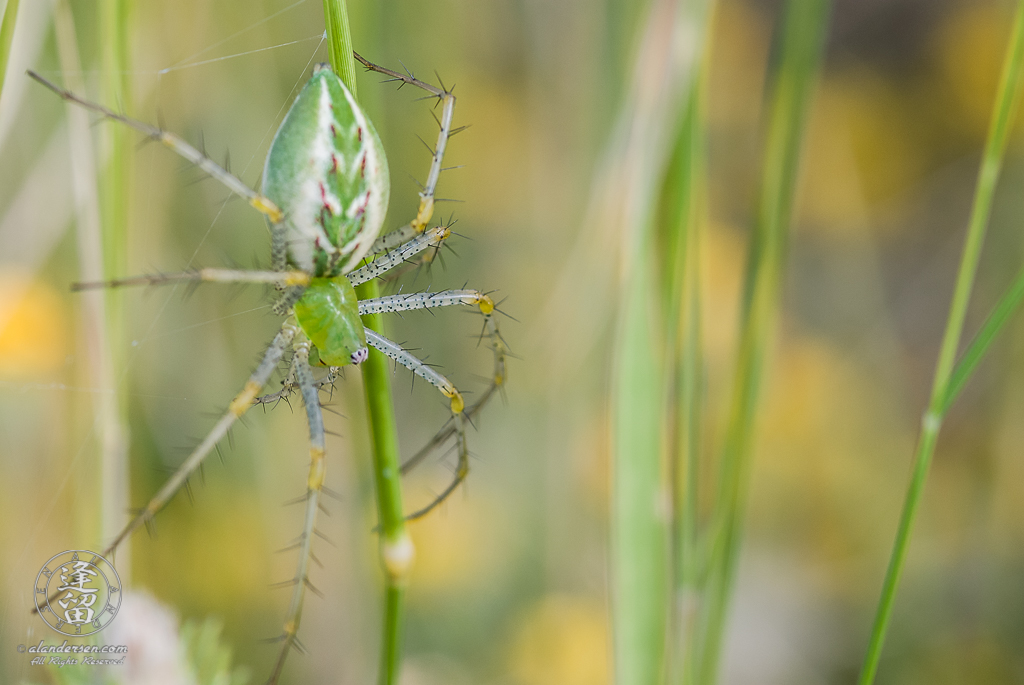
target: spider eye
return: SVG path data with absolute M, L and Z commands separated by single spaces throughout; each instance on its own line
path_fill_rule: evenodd
M 362 347 L 355 352 L 350 355 L 352 364 L 356 365 L 360 364 L 365 361 L 368 357 L 368 347 Z

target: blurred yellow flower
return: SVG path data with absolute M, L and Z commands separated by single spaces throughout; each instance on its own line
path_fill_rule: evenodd
M 747 3 L 720 3 L 715 12 L 709 62 L 710 79 L 708 104 L 710 124 L 713 128 L 740 129 L 756 127 L 759 119 L 764 77 L 764 66 L 768 55 L 771 26 L 764 16 Z
M 719 371 L 732 363 L 739 311 L 740 289 L 747 257 L 747 246 L 740 230 L 730 225 L 713 222 L 706 227 L 701 246 L 701 264 L 704 349 L 709 364 L 714 371 Z
M 266 566 L 254 560 L 265 560 L 267 551 L 259 530 L 252 525 L 261 518 L 258 504 L 249 497 L 225 494 L 223 503 L 204 512 L 203 522 L 199 526 L 180 517 L 165 516 L 159 523 L 161 540 L 138 537 L 136 543 L 142 551 L 140 567 L 147 568 L 147 580 L 154 587 L 169 594 L 187 598 L 191 602 L 212 612 L 229 612 L 241 603 L 265 604 L 273 599 L 267 592 L 268 575 Z M 197 564 L 204 569 L 203 573 L 181 573 L 181 563 Z
M 987 130 L 1010 27 L 1010 15 L 1005 6 L 997 3 L 975 3 L 964 3 L 960 9 L 947 14 L 944 24 L 935 33 L 935 47 L 944 88 L 950 90 L 955 111 L 947 112 L 950 122 L 972 139 L 982 141 Z
M 588 598 L 563 595 L 549 595 L 527 611 L 520 619 L 509 654 L 511 672 L 517 682 L 526 685 L 602 685 L 609 682 L 607 619 L 606 611 L 599 602 Z
M 35 280 L 30 274 L 17 271 L 0 272 L 0 377 L 25 377 L 53 371 L 63 365 L 67 351 L 67 342 L 70 337 L 66 313 L 61 299 L 53 287 L 43 281 Z
M 927 171 L 921 140 L 913 134 L 915 125 L 908 114 L 909 103 L 895 85 L 863 68 L 830 75 L 819 88 L 811 117 L 807 143 L 801 195 L 802 223 L 832 233 L 863 230 L 871 209 L 884 210 L 899 202 L 919 183 Z M 885 222 L 892 227 L 900 222 Z
M 892 487 L 893 479 L 905 477 L 906 457 L 913 445 L 913 422 L 901 420 L 901 403 L 892 396 L 892 380 L 869 372 L 843 349 L 824 339 L 791 331 L 776 356 L 770 376 L 777 381 L 766 386 L 756 460 L 751 520 L 752 529 L 775 536 L 786 535 L 799 542 L 801 554 L 828 569 L 820 578 L 837 593 L 878 592 L 851 561 L 869 550 L 882 556 L 889 551 L 873 539 L 879 527 L 898 516 L 901 487 Z

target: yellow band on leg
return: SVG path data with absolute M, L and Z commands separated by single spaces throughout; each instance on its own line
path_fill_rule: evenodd
M 262 386 L 256 382 L 251 380 L 246 383 L 244 388 L 229 405 L 229 411 L 237 417 L 242 416 L 252 405 Z

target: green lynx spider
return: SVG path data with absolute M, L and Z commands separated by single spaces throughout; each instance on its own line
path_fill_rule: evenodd
M 455 96 L 449 91 L 375 64 L 354 55 L 367 69 L 426 91 L 442 105 L 440 130 L 416 217 L 405 226 L 378 238 L 388 204 L 389 184 L 386 156 L 374 128 L 341 80 L 325 64 L 317 67 L 279 127 L 267 156 L 261 194 L 177 136 L 84 99 L 29 71 L 29 75 L 64 99 L 133 128 L 170 148 L 243 198 L 266 217 L 271 229 L 272 271 L 207 268 L 177 273 L 162 273 L 72 286 L 76 289 L 163 284 L 186 281 L 274 284 L 281 292 L 273 310 L 286 318 L 257 367 L 220 420 L 144 508 L 138 512 L 104 552 L 104 557 L 166 505 L 242 415 L 255 404 L 272 402 L 298 390 L 304 401 L 309 428 L 311 462 L 305 496 L 305 517 L 293 593 L 282 637 L 283 645 L 270 682 L 277 682 L 290 648 L 295 646 L 309 574 L 314 529 L 325 477 L 325 432 L 318 390 L 335 381 L 342 366 L 359 364 L 368 357 L 368 344 L 434 385 L 449 401 L 453 419 L 402 467 L 403 474 L 454 434 L 459 463 L 452 481 L 430 504 L 408 516 L 415 519 L 428 513 L 452 493 L 468 474 L 469 459 L 464 426 L 504 384 L 506 349 L 498 330 L 494 303 L 488 295 L 472 289 L 394 295 L 359 301 L 353 287 L 385 274 L 426 251 L 438 249 L 451 232 L 447 226 L 429 227 L 446 144 L 451 135 Z M 461 393 L 448 379 L 377 332 L 364 327 L 360 315 L 450 306 L 475 305 L 484 317 L 483 331 L 495 356 L 490 386 L 472 406 L 466 407 Z M 289 371 L 280 392 L 259 396 L 290 346 L 293 352 Z M 323 378 L 315 379 L 311 368 L 314 363 L 330 368 Z

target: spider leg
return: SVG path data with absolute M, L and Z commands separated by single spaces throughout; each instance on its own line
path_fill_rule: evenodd
M 286 315 L 291 309 L 301 298 L 307 289 L 303 284 L 285 288 L 281 294 L 272 306 L 272 310 L 275 314 L 282 315 Z
M 465 433 L 464 401 L 461 394 L 449 380 L 429 366 L 403 349 L 396 343 L 367 328 L 365 332 L 368 344 L 430 383 L 450 400 L 450 407 L 453 415 L 452 422 L 458 455 L 458 463 L 453 481 L 428 505 L 408 515 L 406 520 L 414 520 L 427 514 L 447 498 L 465 479 L 469 471 L 469 456 Z
M 346 275 L 353 287 L 381 276 L 395 268 L 408 262 L 410 258 L 427 249 L 436 247 L 451 235 L 451 228 L 444 226 L 436 226 L 413 238 L 398 247 L 379 256 L 365 266 Z
M 293 363 L 293 367 L 288 376 L 282 384 L 282 389 L 276 392 L 254 398 L 254 404 L 272 404 L 290 395 L 298 387 L 298 383 L 295 379 Z M 342 367 L 329 367 L 328 373 L 323 377 L 312 384 L 319 390 L 325 386 L 332 385 L 338 380 L 341 374 Z
M 234 193 L 246 199 L 250 205 L 265 215 L 270 224 L 273 272 L 249 272 L 221 269 L 203 269 L 196 272 L 145 276 L 72 286 L 74 290 L 131 285 L 149 285 L 185 281 L 251 282 L 272 283 L 286 293 L 272 306 L 276 313 L 284 315 L 301 296 L 309 279 L 308 273 L 286 271 L 285 217 L 281 209 L 267 197 L 252 190 L 249 186 L 205 154 L 174 134 L 116 112 L 104 106 L 85 99 L 59 86 L 30 70 L 28 75 L 64 99 L 141 132 L 150 139 L 158 141 L 217 180 Z
M 186 282 L 253 283 L 278 284 L 288 287 L 305 287 L 310 281 L 310 275 L 303 271 L 257 271 L 215 268 L 204 268 L 182 272 L 147 274 L 119 279 L 71 284 L 71 291 L 146 285 L 150 286 Z
M 359 301 L 360 314 L 394 312 L 457 305 L 476 305 L 485 319 L 481 337 L 486 336 L 493 353 L 493 370 L 490 384 L 480 397 L 464 411 L 465 418 L 471 422 L 477 416 L 493 395 L 503 388 L 507 379 L 506 357 L 508 351 L 498 329 L 494 303 L 488 295 L 475 290 L 451 290 L 434 293 L 421 293 L 388 296 Z M 458 427 L 450 422 L 430 439 L 418 452 L 402 464 L 401 470 L 403 474 L 407 473 L 438 447 L 458 432 Z
M 158 141 L 217 180 L 234 193 L 246 199 L 250 205 L 265 215 L 274 226 L 273 232 L 284 231 L 280 225 L 284 220 L 283 212 L 268 198 L 254 191 L 246 184 L 213 160 L 178 136 L 146 123 L 128 117 L 99 104 L 85 99 L 55 84 L 30 69 L 28 75 L 64 99 L 99 114 L 104 117 L 121 123 L 140 132 L 150 139 Z
M 499 332 L 495 315 L 495 305 L 489 296 L 476 290 L 450 290 L 433 293 L 402 294 L 364 300 L 359 303 L 360 314 L 385 313 L 458 305 L 476 305 L 484 317 L 483 335 L 487 335 L 494 357 L 494 364 L 491 382 L 486 391 L 463 413 L 470 422 L 496 392 L 502 388 L 507 378 L 506 361 L 507 348 Z M 443 428 L 422 448 L 402 465 L 402 474 L 407 473 L 438 447 L 456 433 L 456 427 L 452 422 Z
M 287 236 L 282 224 L 274 224 L 267 218 L 267 222 L 271 235 L 271 268 L 276 271 L 285 271 L 287 268 Z
M 294 579 L 294 589 L 284 627 L 283 646 L 268 684 L 273 685 L 278 681 L 288 654 L 295 644 L 301 618 L 306 588 L 311 588 L 309 577 L 310 563 L 312 556 L 312 545 L 325 475 L 325 430 L 318 392 L 309 363 L 310 342 L 304 338 L 294 345 L 295 359 L 294 363 L 295 377 L 304 401 L 309 428 L 311 461 L 305 497 L 306 504 L 303 530 L 300 538 L 298 567 Z
M 476 305 L 486 317 L 490 317 L 494 310 L 494 303 L 488 295 L 476 290 L 447 290 L 447 291 L 400 294 L 368 299 L 359 301 L 359 312 L 361 316 L 369 314 L 398 312 L 459 305 Z
M 286 322 L 270 344 L 261 362 L 249 378 L 242 391 L 237 394 L 230 404 L 228 410 L 204 439 L 150 501 L 144 509 L 133 518 L 106 549 L 102 556 L 106 556 L 114 552 L 125 539 L 141 526 L 151 521 L 157 512 L 162 509 L 187 480 L 200 466 L 219 441 L 224 438 L 231 426 L 254 404 L 254 400 L 282 359 L 285 350 L 296 334 L 298 327 L 290 322 Z
M 145 285 L 149 286 L 185 282 L 255 283 L 272 284 L 282 293 L 271 307 L 276 314 L 285 315 L 302 296 L 311 278 L 310 274 L 303 271 L 255 271 L 213 268 L 205 268 L 183 272 L 146 274 L 127 278 L 93 282 L 75 283 L 70 287 L 72 291 Z
M 371 248 L 370 254 L 377 254 L 391 249 L 423 233 L 432 216 L 438 179 L 442 169 L 442 163 L 448 140 L 452 131 L 452 121 L 456 98 L 450 90 L 431 85 L 406 74 L 373 64 L 355 52 L 354 58 L 369 70 L 383 74 L 394 80 L 420 88 L 435 96 L 444 105 L 439 122 L 440 129 L 435 147 L 431 150 L 432 158 L 427 180 L 419 194 L 420 202 L 416 217 L 407 225 L 380 237 Z

